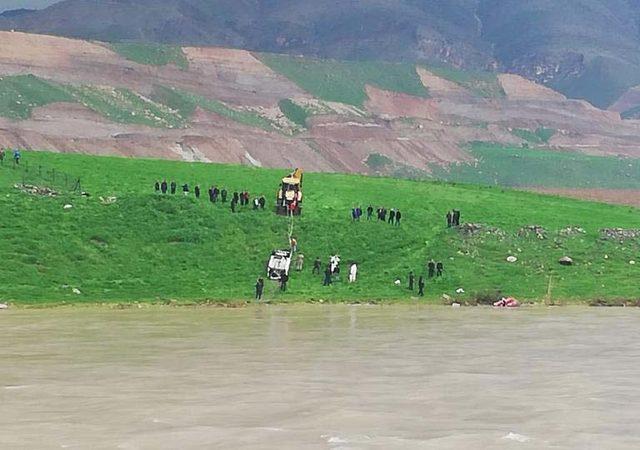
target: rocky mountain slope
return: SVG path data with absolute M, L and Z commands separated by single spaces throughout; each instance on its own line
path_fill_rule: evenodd
M 567 99 L 561 94 L 516 75 L 457 71 L 424 65 L 327 61 L 218 48 L 118 45 L 15 32 L 0 32 L 0 146 L 68 152 L 138 156 L 245 164 L 269 167 L 302 166 L 311 170 L 407 175 L 428 174 L 436 167 L 475 160 L 468 143 L 478 141 L 532 148 L 540 146 L 562 151 L 622 157 L 639 157 L 640 122 L 621 119 L 618 113 L 598 109 L 584 101 Z
M 64 0 L 44 10 L 0 15 L 0 28 L 108 41 L 140 41 L 199 46 L 214 45 L 252 50 L 339 59 L 435 62 L 460 68 L 491 69 L 518 74 L 558 90 L 570 97 L 586 99 L 598 107 L 608 107 L 624 94 L 626 90 L 640 83 L 640 3 L 636 0 L 569 0 L 558 2 L 542 0 L 355 0 L 341 3 L 338 9 L 334 0 L 297 1 L 293 0 L 115 0 L 97 2 L 93 0 Z

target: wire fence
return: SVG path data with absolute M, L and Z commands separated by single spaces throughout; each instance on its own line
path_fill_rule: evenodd
M 0 170 L 10 171 L 12 182 L 20 184 L 23 186 L 31 186 L 39 188 L 48 188 L 60 193 L 82 193 L 82 189 L 80 177 L 68 173 L 52 167 L 37 163 L 21 160 L 17 163 L 14 159 L 9 160 L 6 158 L 0 164 Z

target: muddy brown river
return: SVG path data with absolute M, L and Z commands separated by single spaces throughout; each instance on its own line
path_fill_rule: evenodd
M 640 448 L 640 309 L 543 308 L 508 310 L 402 306 L 266 306 L 241 309 L 185 309 L 156 307 L 131 310 L 88 309 L 20 310 L 0 311 L 0 449 L 399 449 Z

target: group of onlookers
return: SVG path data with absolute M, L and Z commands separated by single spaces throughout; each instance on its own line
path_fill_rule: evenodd
M 400 225 L 402 214 L 400 210 L 393 208 L 389 211 L 383 207 L 377 207 L 377 221 L 388 222 L 389 224 Z M 351 216 L 353 221 L 359 221 L 363 215 L 363 212 L 360 206 L 354 206 L 351 211 Z M 369 205 L 366 210 L 366 218 L 369 222 L 373 217 L 374 209 L 372 205 Z M 388 214 L 388 221 L 387 218 L 387 212 Z
M 248 206 L 251 202 L 251 197 L 248 191 L 236 192 L 232 193 L 230 203 L 231 211 L 235 212 L 238 205 L 243 206 Z M 226 203 L 229 194 L 226 188 L 221 189 L 212 185 L 207 191 L 208 196 L 211 203 L 218 203 L 216 202 Z M 174 180 L 169 183 L 166 179 L 161 182 L 156 180 L 154 187 L 156 193 L 168 194 L 169 193 L 175 195 L 178 190 L 178 185 Z M 254 198 L 252 204 L 254 210 L 265 209 L 266 203 L 264 195 Z M 180 189 L 184 196 L 191 195 L 191 190 L 188 183 L 181 185 Z M 193 188 L 193 194 L 198 200 L 202 194 L 201 186 L 197 184 Z
M 0 164 L 4 165 L 4 161 L 7 156 L 7 154 L 11 153 L 12 150 L 9 148 L 0 148 Z M 21 151 L 18 149 L 14 149 L 13 152 L 13 160 L 15 165 L 19 165 L 20 164 L 21 156 L 22 158 Z

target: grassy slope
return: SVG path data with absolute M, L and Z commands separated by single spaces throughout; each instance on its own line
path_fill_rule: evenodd
M 462 299 L 493 288 L 526 299 L 541 299 L 546 292 L 548 276 L 553 275 L 554 297 L 563 299 L 612 298 L 639 298 L 640 288 L 636 282 L 640 265 L 630 266 L 629 259 L 640 259 L 638 243 L 618 244 L 599 240 L 598 230 L 603 227 L 638 227 L 640 216 L 636 209 L 479 187 L 367 177 L 309 173 L 305 182 L 306 203 L 303 217 L 296 221 L 296 234 L 308 265 L 303 275 L 293 274 L 289 293 L 281 297 L 269 283 L 266 298 L 287 301 L 310 299 L 342 300 L 409 299 L 409 292 L 392 284 L 397 277 L 404 279 L 410 269 L 422 274 L 425 261 L 431 257 L 445 261 L 447 276 L 427 286 L 427 299 L 437 302 L 443 293 Z M 261 273 L 270 250 L 286 245 L 287 220 L 268 211 L 243 210 L 234 216 L 227 207 L 180 196 L 156 196 L 152 191 L 153 181 L 164 176 L 182 182 L 216 183 L 231 190 L 247 189 L 254 194 L 264 193 L 270 201 L 284 171 L 228 166 L 38 153 L 27 153 L 25 160 L 79 175 L 91 197 L 42 198 L 26 195 L 9 186 L 20 175 L 8 167 L 0 167 L 0 208 L 3 212 L 0 245 L 4 281 L 0 285 L 0 299 L 26 303 L 176 299 L 250 299 L 255 279 Z M 339 252 L 346 262 L 352 259 L 360 261 L 360 281 L 353 286 L 342 282 L 323 289 L 320 278 L 310 275 L 310 264 L 317 255 L 325 261 L 332 252 Z M 463 220 L 490 224 L 507 232 L 504 238 L 488 236 L 467 240 L 443 226 L 445 211 L 458 206 L 463 212 Z M 349 217 L 350 207 L 355 203 L 399 207 L 406 215 L 401 228 L 375 222 L 352 224 Z M 550 229 L 550 239 L 517 238 L 517 229 L 526 224 L 538 224 Z M 556 237 L 554 232 L 569 225 L 582 225 L 589 234 L 571 238 Z M 576 259 L 575 267 L 559 267 L 556 260 L 567 253 Z M 117 195 L 117 203 L 105 207 L 97 198 L 101 195 Z M 511 265 L 504 261 L 509 254 L 517 254 L 519 262 Z M 462 286 L 467 293 L 458 297 L 453 292 Z M 75 205 L 72 210 L 63 210 L 65 202 Z M 83 294 L 74 296 L 70 288 L 78 288 Z
M 554 187 L 625 189 L 640 189 L 640 160 L 590 156 L 577 153 L 562 152 L 539 149 L 532 150 L 486 143 L 474 143 L 470 150 L 479 160 L 477 164 L 460 164 L 445 168 L 438 166 L 433 167 L 433 178 L 456 182 L 521 187 L 535 186 Z
M 0 77 L 0 116 L 18 120 L 28 119 L 31 115 L 33 108 L 57 102 L 73 101 L 73 97 L 63 89 L 59 87 L 31 75 L 26 75 L 22 76 L 10 76 Z
M 189 66 L 188 59 L 180 47 L 151 43 L 114 43 L 109 45 L 113 50 L 125 58 L 129 60 L 143 64 L 161 66 L 169 64 L 174 64 L 183 70 L 187 70 Z
M 421 83 L 413 64 L 389 63 L 377 61 L 349 61 L 323 60 L 272 54 L 259 54 L 258 57 L 273 70 L 284 75 L 305 90 L 322 100 L 340 102 L 361 107 L 367 99 L 365 85 L 369 84 L 384 89 L 418 96 L 427 97 L 428 93 L 426 89 Z

